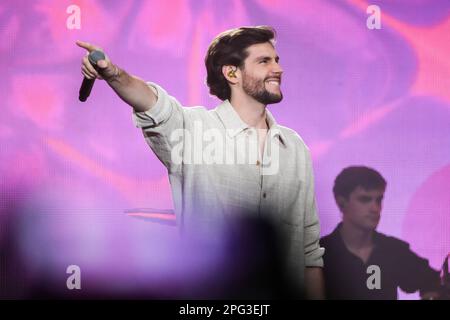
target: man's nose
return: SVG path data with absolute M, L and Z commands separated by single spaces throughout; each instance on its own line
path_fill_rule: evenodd
M 376 201 L 372 201 L 370 209 L 372 210 L 370 211 L 376 212 L 377 212 L 377 213 L 381 211 L 381 203 L 380 203 Z
M 279 63 L 275 63 L 275 68 L 274 66 L 273 72 L 277 73 L 281 75 L 283 72 L 283 70 L 280 64 Z

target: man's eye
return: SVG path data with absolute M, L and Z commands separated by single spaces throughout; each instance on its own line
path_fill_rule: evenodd
M 259 62 L 261 63 L 267 63 L 267 60 L 263 60 L 261 61 Z

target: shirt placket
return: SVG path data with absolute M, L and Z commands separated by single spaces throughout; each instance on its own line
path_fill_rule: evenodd
M 259 176 L 260 178 L 260 185 L 261 187 L 260 192 L 260 196 L 259 211 L 260 213 L 265 211 L 266 204 L 268 200 L 269 195 L 267 190 L 267 186 L 269 181 L 269 176 L 264 175 L 263 173 L 263 169 L 262 167 L 265 162 L 265 157 L 267 156 L 268 144 L 271 143 L 276 143 L 272 141 L 272 137 L 270 129 L 269 129 L 267 133 L 266 138 L 264 143 L 264 147 L 263 152 L 261 156 L 262 158 L 258 160 L 257 164 Z M 258 154 L 259 156 L 259 151 Z

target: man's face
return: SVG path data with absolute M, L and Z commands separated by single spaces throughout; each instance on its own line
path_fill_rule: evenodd
M 242 88 L 245 93 L 252 97 L 257 101 L 265 105 L 280 102 L 284 98 L 280 89 L 282 70 L 278 62 L 279 58 L 274 48 L 271 43 L 267 42 L 267 43 L 256 44 L 246 48 L 249 54 L 244 63 L 244 67 L 242 70 Z
M 343 213 L 343 221 L 356 227 L 368 231 L 372 231 L 376 229 L 380 220 L 383 199 L 385 190 L 381 189 L 366 190 L 359 186 L 349 195 L 348 200 L 340 196 L 338 200 L 341 210 Z

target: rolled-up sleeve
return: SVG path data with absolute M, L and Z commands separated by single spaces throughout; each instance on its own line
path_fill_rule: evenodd
M 305 267 L 323 267 L 323 256 L 325 249 L 319 246 L 320 234 L 320 225 L 317 212 L 314 188 L 314 177 L 311 157 L 308 148 L 305 152 L 306 166 L 306 174 L 305 172 L 306 180 L 305 204 L 304 225 L 304 241 L 305 263 Z
M 172 113 L 176 107 L 181 105 L 174 98 L 168 95 L 166 91 L 155 83 L 148 82 L 147 84 L 157 96 L 157 103 L 148 110 L 144 112 L 133 112 L 133 121 L 138 128 L 142 128 L 153 127 L 157 126 L 165 122 L 170 118 Z
M 171 139 L 173 133 L 177 130 L 183 130 L 184 124 L 184 109 L 178 101 L 173 97 L 168 95 L 166 91 L 155 83 L 148 82 L 149 87 L 157 94 L 157 102 L 148 110 L 144 112 L 139 112 L 133 111 L 133 121 L 136 127 L 141 128 L 147 143 L 164 165 L 170 170 L 172 166 L 171 156 L 171 152 L 176 144 L 182 146 L 181 140 Z

